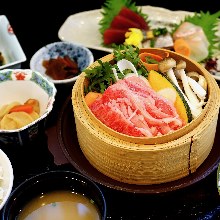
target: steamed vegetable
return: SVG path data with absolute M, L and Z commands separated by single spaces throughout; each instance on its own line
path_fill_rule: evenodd
M 11 109 L 10 110 L 9 112 L 11 113 L 12 112 L 21 112 L 32 113 L 33 111 L 33 106 L 32 106 L 28 104 L 22 104 L 24 105 L 19 105 L 15 106 Z
M 161 61 L 160 60 L 158 67 L 160 72 L 167 74 L 168 78 L 172 81 L 182 94 L 182 95 L 186 101 L 191 111 L 193 118 L 195 118 L 200 114 L 202 110 L 202 106 L 205 104 L 204 100 L 207 97 L 202 95 L 204 94 L 200 94 L 199 97 L 203 97 L 205 98 L 200 100 L 199 100 L 196 93 L 194 93 L 193 89 L 195 90 L 195 88 L 191 89 L 188 79 L 185 72 L 186 65 L 185 61 L 181 60 L 177 65 L 176 62 L 173 58 L 167 58 Z M 179 83 L 177 79 L 177 77 L 180 79 L 183 87 L 183 89 L 181 88 Z M 200 85 L 196 82 L 194 82 L 197 83 L 199 87 Z M 175 67 L 175 71 L 174 73 L 174 69 Z M 195 84 L 194 83 L 194 88 L 195 86 Z M 197 90 L 198 92 L 198 87 Z
M 174 105 L 177 111 L 177 112 L 182 120 L 187 123 L 191 121 L 192 119 L 191 111 L 188 105 L 179 89 L 164 75 L 163 75 L 158 72 L 151 70 L 148 76 L 148 80 L 151 86 L 155 91 L 160 92 L 162 89 L 164 94 L 164 92 L 165 87 L 166 89 L 168 88 L 175 92 L 175 100 Z
M 88 93 L 87 93 L 85 97 L 85 101 L 88 106 L 92 104 L 95 100 L 101 97 L 103 95 L 100 93 L 94 92 L 90 92 Z
M 147 70 L 140 58 L 139 47 L 133 47 L 128 45 L 114 50 L 114 59 L 110 62 L 103 62 L 98 60 L 99 65 L 85 70 L 86 76 L 89 81 L 88 85 L 85 89 L 85 95 L 93 92 L 101 94 L 104 93 L 107 88 L 121 79 L 127 78 L 134 75 L 142 78 L 151 87 L 161 95 L 173 102 L 176 109 L 182 120 L 186 123 L 190 122 L 194 118 L 198 117 L 202 111 L 204 104 L 205 106 L 207 95 L 207 83 L 205 77 L 195 72 L 186 72 L 186 63 L 183 59 L 178 62 L 165 53 L 165 58 L 158 54 L 150 53 L 143 53 L 148 62 L 152 62 L 152 57 L 160 57 L 160 60 L 157 61 L 158 71 L 151 70 Z M 96 97 L 91 99 L 96 100 Z

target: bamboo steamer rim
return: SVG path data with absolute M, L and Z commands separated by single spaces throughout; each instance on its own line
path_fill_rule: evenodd
M 76 97 L 72 96 L 72 101 L 77 110 L 74 112 L 76 120 L 79 120 L 81 124 L 77 126 L 83 126 L 83 129 L 81 128 L 82 131 L 86 130 L 87 139 L 90 139 L 92 142 L 95 136 L 99 140 L 94 143 L 97 145 L 105 143 L 110 146 L 114 148 L 118 148 L 126 150 L 130 152 L 135 151 L 147 152 L 156 151 L 156 152 L 160 151 L 168 150 L 175 147 L 176 148 L 180 147 L 183 143 L 189 141 L 187 140 L 192 140 L 196 137 L 201 134 L 202 131 L 207 128 L 214 119 L 219 110 L 218 107 L 214 107 L 208 111 L 205 117 L 208 120 L 203 120 L 197 127 L 185 135 L 179 138 L 166 143 L 156 144 L 146 144 L 144 143 L 140 144 L 128 142 L 111 135 L 105 131 L 93 121 L 89 114 L 88 115 L 86 111 L 82 105 L 82 101 L 76 98 L 78 94 L 74 93 Z M 217 94 L 215 98 L 219 100 L 218 96 Z
M 162 53 L 167 52 L 176 60 L 182 59 L 186 61 L 187 65 L 187 71 L 196 71 L 200 74 L 204 76 L 207 82 L 208 88 L 208 99 L 206 104 L 202 112 L 199 116 L 183 127 L 171 133 L 164 135 L 153 137 L 135 137 L 123 134 L 116 131 L 108 127 L 96 118 L 89 108 L 85 102 L 84 95 L 84 88 L 86 81 L 85 72 L 81 73 L 74 86 L 72 92 L 72 101 L 75 115 L 78 115 L 78 110 L 83 109 L 85 110 L 83 114 L 86 114 L 85 119 L 86 117 L 85 124 L 87 120 L 90 125 L 96 125 L 96 129 L 100 127 L 99 132 L 103 131 L 103 132 L 107 134 L 114 139 L 131 143 L 139 145 L 151 145 L 162 144 L 170 142 L 180 138 L 188 134 L 195 129 L 198 125 L 204 121 L 208 121 L 208 118 L 213 116 L 219 110 L 220 100 L 220 91 L 218 86 L 215 80 L 207 70 L 199 64 L 192 60 L 188 58 L 171 51 L 164 49 L 160 49 L 150 48 L 148 49 L 140 49 L 140 52 L 150 52 L 158 54 Z M 114 56 L 113 53 L 105 56 L 101 58 L 102 62 L 108 62 L 112 60 Z M 92 68 L 100 64 L 96 61 L 88 68 Z M 79 117 L 82 117 L 82 111 L 80 113 Z

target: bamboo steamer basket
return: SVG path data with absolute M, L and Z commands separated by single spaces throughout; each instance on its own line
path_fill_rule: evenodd
M 140 52 L 151 52 L 159 54 L 166 52 L 177 61 L 181 59 L 186 61 L 187 64 L 186 71 L 195 71 L 202 75 L 206 78 L 208 86 L 208 100 L 201 114 L 195 119 L 182 128 L 169 134 L 157 137 L 150 138 L 144 137 L 133 137 L 119 133 L 106 126 L 96 118 L 85 103 L 84 94 L 84 88 L 88 83 L 85 77 L 85 72 L 81 73 L 74 85 L 72 91 L 72 102 L 76 126 L 76 130 L 79 144 L 82 151 L 89 162 L 99 171 L 109 177 L 118 181 L 130 184 L 147 185 L 164 183 L 179 179 L 189 175 L 194 172 L 202 164 L 209 154 L 213 145 L 216 131 L 220 102 L 220 91 L 218 85 L 209 72 L 204 69 L 201 65 L 188 58 L 174 52 L 163 49 L 141 49 Z M 110 62 L 114 58 L 112 53 L 100 59 L 104 62 Z M 89 68 L 99 65 L 96 60 Z

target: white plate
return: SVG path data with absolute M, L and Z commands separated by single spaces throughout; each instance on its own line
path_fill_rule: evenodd
M 94 9 L 96 10 L 87 11 L 74 14 L 69 16 L 65 21 L 58 31 L 58 35 L 59 39 L 63 41 L 67 41 L 81 44 L 89 48 L 108 52 L 112 53 L 113 49 L 102 45 L 102 36 L 99 31 L 99 22 L 102 18 L 101 9 Z M 153 28 L 162 27 L 166 26 L 169 30 L 173 25 L 180 23 L 187 15 L 192 15 L 195 13 L 186 11 L 172 11 L 164 8 L 151 6 L 138 6 L 142 8 L 142 12 L 148 15 L 148 20 L 150 20 L 150 26 Z M 220 74 L 218 75 L 212 75 L 216 80 L 220 80 Z M 220 22 L 219 27 L 218 35 L 220 36 Z
M 63 41 L 69 41 L 82 44 L 89 48 L 94 49 L 100 50 L 108 52 L 112 52 L 112 48 L 104 47 L 102 44 L 102 37 L 99 31 L 99 22 L 103 16 L 100 9 L 94 9 L 96 10 L 87 11 L 74 14 L 68 17 L 61 27 L 58 32 L 58 37 Z M 187 15 L 193 14 L 192 12 L 180 11 L 171 11 L 167 9 L 157 7 L 149 6 L 141 6 L 143 13 L 148 14 L 149 20 L 154 21 L 150 24 L 156 27 L 159 26 L 163 26 L 169 24 L 174 24 L 178 23 Z

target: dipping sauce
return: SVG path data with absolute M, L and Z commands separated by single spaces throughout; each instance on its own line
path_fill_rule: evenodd
M 49 193 L 43 194 L 37 197 L 32 200 L 23 208 L 18 216 L 17 220 L 101 220 L 100 215 L 96 207 L 91 200 L 84 196 L 70 191 L 55 191 Z

